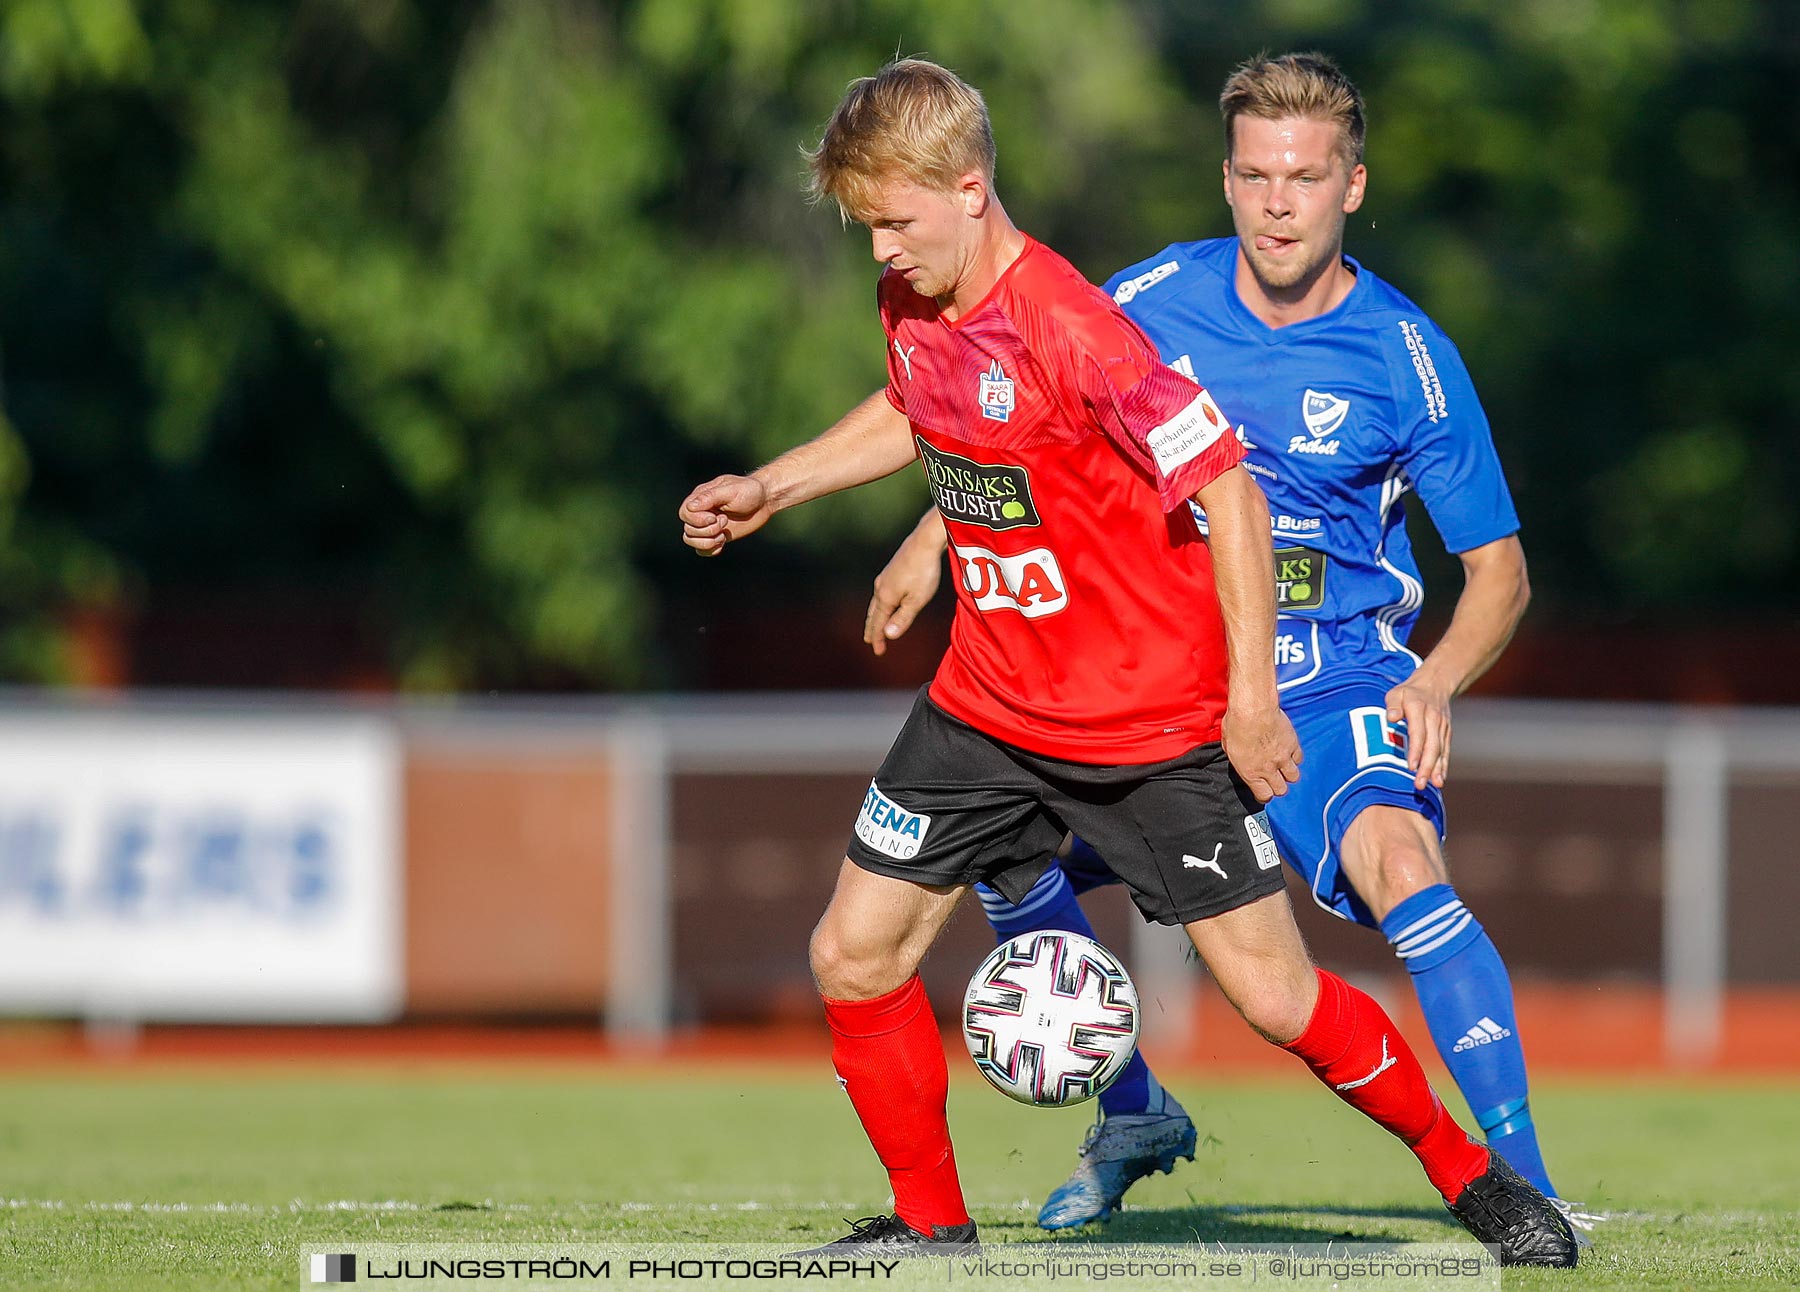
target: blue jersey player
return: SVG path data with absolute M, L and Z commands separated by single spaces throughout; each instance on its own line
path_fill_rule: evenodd
M 1271 507 L 1280 611 L 1276 653 L 1283 706 L 1297 730 L 1305 757 L 1299 781 L 1267 805 L 1268 829 L 1325 909 L 1381 932 L 1409 972 L 1436 1047 L 1493 1147 L 1554 1200 L 1528 1105 L 1526 1072 L 1508 974 L 1494 944 L 1452 886 L 1441 848 L 1453 700 L 1499 657 L 1529 599 L 1517 518 L 1472 382 L 1454 345 L 1414 303 L 1342 253 L 1345 221 L 1364 199 L 1363 120 L 1360 94 L 1328 58 L 1307 54 L 1256 58 L 1233 72 L 1220 99 L 1228 147 L 1223 182 L 1237 237 L 1173 245 L 1114 276 L 1106 288 L 1158 346 L 1165 361 L 1203 383 L 1234 422 Z M 1139 1058 L 1107 1092 L 1075 1173 L 1045 1202 L 1038 1223 L 1054 1230 L 1108 1217 L 1132 1182 L 1194 1153 L 1195 1126 Z M 1090 932 L 1075 894 L 1114 880 L 1101 858 L 1078 840 L 1017 907 L 983 889 L 983 906 L 1001 939 L 1044 927 Z M 1423 596 L 1405 525 L 1403 496 L 1417 492 L 1440 536 L 1463 564 L 1466 581 L 1443 639 L 1423 659 L 1407 645 Z M 907 628 L 938 585 L 944 528 L 929 515 L 879 578 L 864 634 L 877 652 Z

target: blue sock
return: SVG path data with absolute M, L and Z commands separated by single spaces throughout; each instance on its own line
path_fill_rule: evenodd
M 1095 850 L 1079 836 L 1072 836 L 1068 856 L 1059 864 L 1077 897 L 1095 888 L 1122 882 Z
M 1529 1106 L 1526 1069 L 1516 1021 L 1511 984 L 1502 959 L 1481 924 L 1469 913 L 1449 884 L 1429 886 L 1398 904 L 1381 923 L 1381 930 L 1407 968 L 1437 1050 L 1461 1090 L 1490 1147 L 1499 1150 L 1513 1168 L 1548 1196 L 1556 1196 L 1545 1168 Z
M 1095 934 L 1060 866 L 1053 864 L 1017 906 L 983 883 L 975 886 L 985 913 L 1000 942 L 1023 933 L 1050 930 L 1069 931 L 1093 938 Z M 1135 1051 L 1123 1073 L 1098 1096 L 1105 1115 L 1145 1113 L 1151 1102 L 1152 1076 L 1140 1052 Z

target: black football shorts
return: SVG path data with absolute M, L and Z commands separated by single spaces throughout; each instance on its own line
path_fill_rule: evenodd
M 1128 886 L 1139 909 L 1154 923 L 1183 924 L 1235 909 L 1284 889 L 1281 861 L 1261 806 L 1230 765 L 1219 743 L 1206 744 L 1164 763 L 1098 767 L 1031 754 L 994 739 L 942 711 L 922 690 L 898 738 L 878 771 L 858 815 L 847 856 L 864 870 L 934 887 L 986 882 L 1015 903 L 1029 892 L 1069 830 L 1094 847 Z

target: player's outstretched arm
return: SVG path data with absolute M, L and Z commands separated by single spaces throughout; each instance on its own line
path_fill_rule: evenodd
M 679 507 L 684 542 L 703 556 L 718 555 L 728 541 L 752 534 L 778 512 L 822 496 L 882 478 L 904 467 L 914 456 L 909 423 L 881 392 L 875 393 L 812 441 L 796 447 L 748 476 L 724 475 L 695 488 Z
M 1241 466 L 1233 466 L 1202 488 L 1194 497 L 1206 513 L 1214 573 L 1227 639 L 1229 662 L 1229 693 L 1224 725 L 1224 749 L 1234 768 L 1263 803 L 1286 793 L 1288 784 L 1298 780 L 1301 750 L 1293 728 L 1280 708 L 1274 670 L 1275 580 L 1267 503 L 1259 487 Z
M 1408 680 L 1391 690 L 1386 697 L 1388 721 L 1406 721 L 1409 768 L 1414 772 L 1416 788 L 1445 785 L 1451 740 L 1450 703 L 1496 662 L 1510 640 L 1529 602 L 1529 583 L 1522 545 L 1515 534 L 1460 553 L 1466 580 L 1445 635 Z
M 864 639 L 876 656 L 884 655 L 888 642 L 901 637 L 938 591 L 948 536 L 936 507 L 929 509 L 877 577 L 865 621 Z

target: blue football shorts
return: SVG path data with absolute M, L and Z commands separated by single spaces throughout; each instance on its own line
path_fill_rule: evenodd
M 1446 819 L 1441 791 L 1430 785 L 1416 790 L 1406 762 L 1406 723 L 1390 724 L 1386 718 L 1386 694 L 1397 681 L 1374 671 L 1355 670 L 1337 674 L 1328 689 L 1315 689 L 1302 696 L 1283 696 L 1283 708 L 1295 728 L 1303 753 L 1300 780 L 1266 806 L 1272 830 L 1283 857 L 1307 882 L 1317 903 L 1338 916 L 1378 929 L 1379 924 L 1342 872 L 1339 846 L 1353 819 L 1368 806 L 1387 805 L 1421 813 L 1443 839 Z

